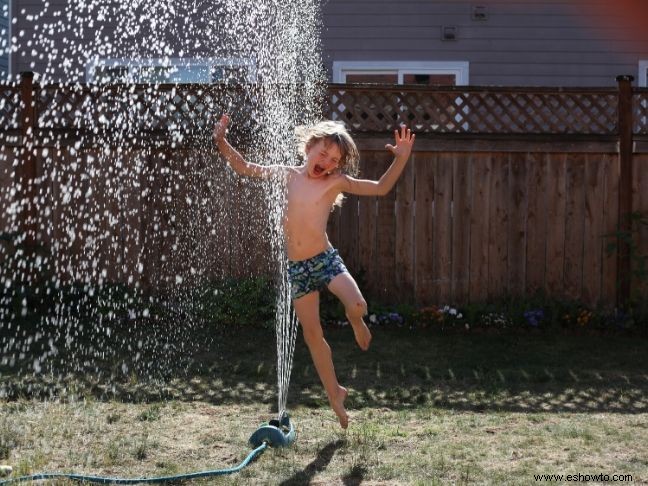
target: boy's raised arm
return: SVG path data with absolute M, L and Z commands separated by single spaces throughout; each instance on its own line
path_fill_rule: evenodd
M 267 178 L 275 175 L 282 166 L 266 166 L 249 162 L 245 160 L 241 154 L 226 140 L 226 131 L 230 120 L 229 115 L 224 114 L 216 124 L 213 133 L 213 139 L 218 148 L 219 152 L 224 156 L 228 163 L 237 174 L 247 176 L 254 177 Z
M 400 131 L 396 130 L 394 131 L 396 145 L 387 144 L 385 148 L 389 150 L 395 157 L 391 165 L 378 181 L 356 179 L 348 176 L 343 178 L 341 190 L 347 193 L 365 196 L 384 196 L 392 189 L 400 176 L 409 158 L 415 139 L 415 135 L 403 125 Z

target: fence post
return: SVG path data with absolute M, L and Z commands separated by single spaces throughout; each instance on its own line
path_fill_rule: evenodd
M 633 158 L 633 127 L 632 84 L 634 77 L 630 75 L 619 75 L 616 79 L 618 83 L 618 115 L 619 161 L 620 165 L 618 217 L 619 231 L 630 235 L 631 229 L 630 215 L 632 211 L 632 202 L 633 194 L 632 190 Z M 629 245 L 620 240 L 617 255 L 617 273 L 619 286 L 617 292 L 617 306 L 622 305 L 628 301 L 631 291 L 631 258 Z
M 16 172 L 16 180 L 19 189 L 16 195 L 18 199 L 19 213 L 19 230 L 23 237 L 23 241 L 27 247 L 33 247 L 35 243 L 36 224 L 35 197 L 35 180 L 37 176 L 36 157 L 34 153 L 35 145 L 34 131 L 35 127 L 35 107 L 33 93 L 34 72 L 22 72 L 21 77 L 21 99 L 22 103 L 21 126 L 21 144 L 20 155 L 21 163 Z

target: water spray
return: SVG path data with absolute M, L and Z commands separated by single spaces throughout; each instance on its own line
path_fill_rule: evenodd
M 173 326 L 173 334 L 142 335 L 134 356 L 145 350 L 157 355 L 163 343 L 166 357 L 191 355 L 182 329 L 195 325 L 184 287 L 205 282 L 213 269 L 203 263 L 213 256 L 218 232 L 200 233 L 201 228 L 210 228 L 212 215 L 222 213 L 236 201 L 230 199 L 229 175 L 214 183 L 208 198 L 197 192 L 213 170 L 213 149 L 209 135 L 215 116 L 225 111 L 244 111 L 255 135 L 249 156 L 263 164 L 298 164 L 291 135 L 297 125 L 309 124 L 321 117 L 318 102 L 323 84 L 319 39 L 319 1 L 293 0 L 198 2 L 108 2 L 101 0 L 71 0 L 63 10 L 48 1 L 26 17 L 45 24 L 34 30 L 34 38 L 19 41 L 33 43 L 31 69 L 39 73 L 33 92 L 41 95 L 34 102 L 38 116 L 28 118 L 40 132 L 64 132 L 79 139 L 72 145 L 52 139 L 45 143 L 26 130 L 41 164 L 30 198 L 17 198 L 25 191 L 15 184 L 2 195 L 1 204 L 16 209 L 0 233 L 18 234 L 27 201 L 38 201 L 40 219 L 29 220 L 29 237 L 37 240 L 47 233 L 52 241 L 46 255 L 35 255 L 27 273 L 23 253 L 1 254 L 11 265 L 2 265 L 0 279 L 7 296 L 0 295 L 0 317 L 9 333 L 0 337 L 1 365 L 16 366 L 21 356 L 39 356 L 30 372 L 64 376 L 58 366 L 84 373 L 86 364 L 109 354 L 114 347 L 113 326 L 128 324 L 131 315 L 143 319 L 149 318 L 148 306 L 139 314 L 137 301 L 146 282 L 169 276 L 176 298 L 158 304 L 174 310 L 176 304 L 184 326 Z M 278 416 L 254 431 L 249 441 L 254 449 L 237 468 L 161 478 L 123 480 L 71 474 L 43 474 L 0 482 L 65 478 L 91 482 L 125 484 L 164 482 L 234 473 L 248 465 L 268 447 L 290 447 L 297 435 L 286 408 L 298 324 L 291 306 L 283 243 L 282 214 L 285 197 L 282 181 L 271 181 L 264 194 L 264 212 L 272 246 L 268 257 L 275 262 L 278 290 L 276 319 L 278 394 Z M 255 86 L 239 84 L 246 101 L 239 103 L 228 90 L 222 99 L 208 85 L 215 80 L 200 80 L 206 87 L 192 93 L 170 83 L 179 70 L 191 71 L 191 66 L 182 64 L 188 55 L 205 64 L 218 59 L 252 59 Z M 27 299 L 18 313 L 9 305 L 22 296 L 20 289 L 34 284 L 33 275 L 43 275 L 46 287 L 61 296 L 49 315 L 41 315 L 34 331 L 22 327 L 21 315 L 33 312 Z M 83 317 L 59 289 L 67 285 L 64 277 L 84 284 L 82 303 L 102 302 Z M 192 224 L 184 240 L 173 232 L 175 205 L 191 217 L 184 218 Z M 166 152 L 147 145 L 152 132 L 165 132 L 169 138 Z M 241 83 L 240 71 L 223 64 L 221 83 Z M 65 363 L 55 363 L 53 345 L 64 341 L 69 357 Z M 9 128 L 20 129 L 20 97 L 9 99 L 15 108 Z M 142 242 L 135 253 L 115 255 L 123 241 Z M 137 291 L 128 294 L 111 292 L 108 282 L 132 285 Z M 185 140 L 194 140 L 188 159 L 173 152 Z M 0 165 L 22 167 L 22 160 L 10 160 L 11 152 L 0 153 Z M 148 234 L 140 224 L 139 208 L 149 208 Z M 169 79 L 155 78 L 150 60 L 162 61 L 158 71 Z M 159 359 L 147 366 L 138 364 L 152 374 L 159 372 Z M 175 191 L 184 179 L 186 197 L 176 197 Z M 155 261 L 157 274 L 147 275 L 148 260 Z M 59 38 L 72 39 L 64 49 L 56 49 Z M 92 340 L 84 338 L 91 333 L 84 319 L 92 319 Z M 138 144 L 149 148 L 137 151 L 127 149 Z M 195 19 L 191 29 L 184 24 L 186 18 Z M 57 213 L 57 222 L 48 221 L 49 213 Z M 86 35 L 89 28 L 97 34 L 91 39 Z M 114 317 L 124 314 L 123 323 Z M 192 245 L 183 249 L 183 240 Z

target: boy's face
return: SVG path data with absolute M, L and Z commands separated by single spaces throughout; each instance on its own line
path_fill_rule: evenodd
M 306 165 L 309 178 L 322 178 L 326 177 L 338 169 L 342 156 L 339 146 L 335 143 L 322 139 L 311 145 L 306 148 Z

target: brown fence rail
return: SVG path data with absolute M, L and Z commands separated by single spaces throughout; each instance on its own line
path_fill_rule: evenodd
M 631 89 L 631 78 L 619 77 L 619 89 L 578 89 L 463 87 L 446 88 L 352 85 L 328 85 L 323 108 L 323 116 L 345 122 L 356 136 L 362 155 L 362 176 L 378 178 L 391 162 L 383 147 L 395 127 L 405 122 L 419 134 L 415 154 L 394 191 L 385 198 L 348 198 L 343 208 L 332 215 L 328 233 L 371 296 L 387 301 L 467 302 L 510 294 L 525 295 L 541 290 L 555 296 L 580 299 L 590 304 L 612 303 L 629 297 L 631 289 L 648 296 L 647 290 L 629 279 L 632 260 L 627 248 L 608 256 L 606 234 L 630 229 L 623 216 L 633 211 L 648 212 L 648 157 L 644 146 L 648 129 L 648 89 Z M 244 128 L 240 141 L 254 132 L 254 104 L 261 89 L 278 89 L 282 87 L 170 85 L 152 86 L 38 86 L 26 75 L 21 84 L 0 85 L 0 170 L 2 175 L 0 231 L 17 230 L 36 235 L 37 240 L 68 256 L 67 278 L 74 279 L 74 264 L 94 252 L 93 260 L 106 269 L 105 279 L 125 280 L 134 276 L 145 285 L 155 285 L 198 267 L 208 276 L 249 275 L 271 271 L 264 260 L 269 251 L 267 224 L 258 214 L 266 206 L 261 187 L 232 177 L 208 146 L 212 119 L 226 107 L 235 112 Z M 80 205 L 91 206 L 98 217 L 92 224 L 74 215 Z M 644 228 L 634 235 L 640 252 L 648 253 L 648 232 Z M 216 200 L 199 211 L 190 201 L 199 193 Z M 66 174 L 66 183 L 52 182 L 52 173 Z M 186 159 L 197 160 L 200 171 L 181 162 Z M 122 188 L 118 191 L 100 191 L 106 183 Z M 177 258 L 178 246 L 190 254 Z M 118 126 L 120 139 L 110 135 Z M 138 178 L 125 176 L 140 171 Z

